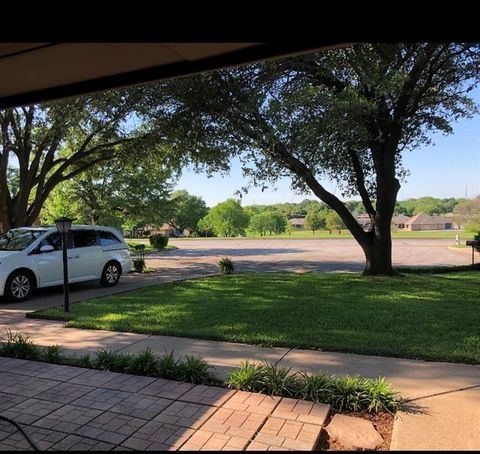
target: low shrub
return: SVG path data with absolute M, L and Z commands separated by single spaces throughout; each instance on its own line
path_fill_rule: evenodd
M 323 403 L 331 402 L 334 394 L 334 377 L 323 373 L 317 373 L 309 374 L 306 372 L 300 372 L 301 377 L 299 389 L 299 397 L 303 399 L 318 402 L 325 402 Z
M 214 376 L 210 371 L 212 367 L 205 360 L 200 357 L 192 355 L 186 355 L 184 359 L 179 362 L 176 367 L 176 379 L 194 384 L 205 384 L 214 383 L 216 380 Z
M 263 373 L 264 369 L 262 366 L 247 360 L 247 361 L 241 363 L 240 369 L 233 371 L 230 373 L 226 383 L 230 387 L 239 390 L 254 392 L 260 392 L 263 379 Z
M 149 237 L 149 241 L 150 243 L 155 249 L 160 250 L 164 248 L 168 245 L 169 237 L 165 235 L 161 234 L 151 234 Z
M 94 366 L 93 365 L 90 353 L 88 351 L 87 353 L 80 355 L 80 357 L 78 359 L 78 365 L 81 367 L 91 368 Z
M 377 413 L 384 410 L 394 413 L 403 404 L 402 400 L 398 398 L 396 394 L 393 390 L 391 384 L 386 381 L 384 377 L 379 377 L 375 379 L 365 379 L 364 384 L 364 396 L 363 400 L 366 405 L 369 412 Z
M 47 346 L 43 347 L 43 350 L 42 355 L 45 362 L 50 363 L 59 364 L 62 360 L 62 356 L 60 347 L 57 345 L 50 345 L 52 346 Z
M 247 362 L 241 364 L 240 369 L 230 372 L 226 383 L 228 387 L 240 390 L 259 392 L 285 397 L 292 397 L 321 403 L 330 404 L 335 411 L 366 411 L 372 413 L 386 412 L 393 413 L 399 409 L 403 402 L 393 390 L 390 384 L 382 377 L 374 379 L 348 375 L 339 377 L 322 373 L 316 373 L 310 374 L 306 372 L 292 373 L 290 369 L 267 363 L 258 365 Z
M 347 376 L 346 375 L 333 380 L 332 385 L 332 390 L 331 401 L 329 402 L 334 410 L 341 411 L 345 410 L 352 411 L 360 411 L 365 403 L 363 397 L 364 383 L 361 377 L 357 375 L 353 376 Z
M 165 379 L 176 379 L 177 373 L 178 360 L 174 357 L 174 353 L 173 349 L 170 353 L 166 353 L 158 358 L 157 363 L 157 377 Z
M 150 348 L 149 348 L 136 354 L 132 355 L 128 366 L 126 372 L 131 374 L 157 377 L 158 363 L 158 359 L 156 355 L 152 352 Z
M 479 232 L 474 235 L 474 240 L 476 240 L 478 242 L 476 248 L 475 246 L 476 251 L 480 253 L 480 232 Z
M 291 373 L 291 368 L 287 368 L 275 365 L 276 364 L 266 363 L 263 367 L 263 371 L 261 375 L 261 382 L 260 391 L 270 395 L 278 395 L 288 397 L 294 397 L 298 395 L 298 390 L 300 386 L 297 373 Z
M 133 261 L 133 267 L 135 271 L 140 273 L 143 272 L 146 266 L 145 261 L 143 258 L 135 258 Z
M 21 333 L 13 333 L 8 329 L 6 337 L 0 337 L 0 356 L 5 356 L 22 359 L 41 361 L 45 362 L 97 369 L 108 371 L 146 376 L 187 382 L 195 384 L 220 384 L 212 371 L 213 366 L 199 356 L 187 355 L 181 360 L 175 359 L 174 350 L 161 356 L 156 355 L 149 348 L 136 354 L 131 354 L 112 351 L 107 348 L 98 349 L 93 360 L 89 352 L 78 357 L 74 355 L 68 356 L 62 356 L 60 346 L 38 347 L 27 336 Z
M 234 270 L 234 265 L 232 261 L 232 260 L 227 257 L 223 257 L 225 258 L 220 259 L 218 263 L 218 264 L 220 268 L 221 274 L 232 274 Z
M 131 355 L 126 354 L 126 353 L 111 351 L 107 348 L 103 348 L 98 350 L 97 351 L 97 355 L 93 363 L 94 367 L 102 370 L 116 372 L 125 372 L 129 367 L 131 359 Z
M 39 347 L 33 344 L 28 335 L 25 335 L 21 333 L 14 333 L 7 328 L 5 337 L 0 337 L 0 341 L 1 345 L 0 349 L 1 355 L 14 358 L 30 360 L 39 360 L 42 356 L 42 349 Z

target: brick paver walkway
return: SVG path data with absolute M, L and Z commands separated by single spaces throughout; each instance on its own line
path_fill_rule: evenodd
M 316 446 L 323 425 L 330 407 L 305 401 L 268 396 L 261 394 L 131 375 L 49 364 L 0 357 L 0 414 L 20 422 L 41 450 L 313 450 Z M 10 424 L 0 420 L 0 450 L 31 450 L 30 446 L 23 436 Z

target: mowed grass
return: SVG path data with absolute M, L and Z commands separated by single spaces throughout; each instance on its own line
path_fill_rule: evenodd
M 453 362 L 480 363 L 480 272 L 475 271 L 446 275 L 420 275 L 410 274 L 397 277 L 366 277 L 351 273 L 245 273 L 176 282 L 74 304 L 66 326 L 228 341 L 271 346 L 293 347 Z M 62 307 L 39 311 L 43 314 L 63 316 Z

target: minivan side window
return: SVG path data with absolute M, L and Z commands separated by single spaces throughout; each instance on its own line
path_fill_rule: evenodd
M 106 231 L 99 231 L 100 241 L 101 246 L 109 246 L 113 245 L 122 244 L 122 243 L 118 238 L 117 236 L 110 232 Z
M 80 248 L 93 246 L 97 246 L 97 241 L 95 231 L 91 230 L 79 230 L 75 231 L 72 231 L 73 243 L 73 248 Z
M 37 247 L 37 250 L 40 251 L 40 248 L 44 246 L 49 245 L 53 246 L 56 251 L 62 250 L 62 239 L 60 233 L 53 233 L 47 237 L 43 240 L 41 241 Z

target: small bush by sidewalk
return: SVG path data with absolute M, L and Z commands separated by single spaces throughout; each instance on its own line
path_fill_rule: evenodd
M 146 266 L 145 261 L 143 258 L 137 258 L 133 259 L 133 268 L 135 271 L 136 272 L 142 273 L 144 270 Z
M 149 349 L 133 354 L 112 351 L 104 348 L 97 350 L 93 359 L 88 353 L 79 357 L 62 355 L 59 346 L 46 346 L 46 347 L 35 345 L 28 336 L 21 333 L 13 333 L 8 329 L 6 336 L 0 338 L 0 356 L 59 364 L 90 368 L 101 370 L 182 381 L 194 384 L 217 384 L 221 383 L 211 371 L 213 367 L 200 357 L 192 355 L 187 355 L 181 359 L 175 359 L 173 352 L 160 356 L 156 355 Z
M 242 364 L 239 370 L 231 372 L 226 383 L 229 387 L 240 390 L 261 392 L 272 395 L 302 399 L 331 405 L 333 410 L 340 412 L 344 411 L 378 413 L 385 412 L 394 413 L 400 408 L 402 401 L 394 391 L 389 383 L 382 377 L 374 379 L 347 375 L 338 377 L 338 376 L 319 373 L 310 374 L 306 372 L 292 373 L 290 368 L 281 367 L 270 363 L 256 364 L 247 361 Z

